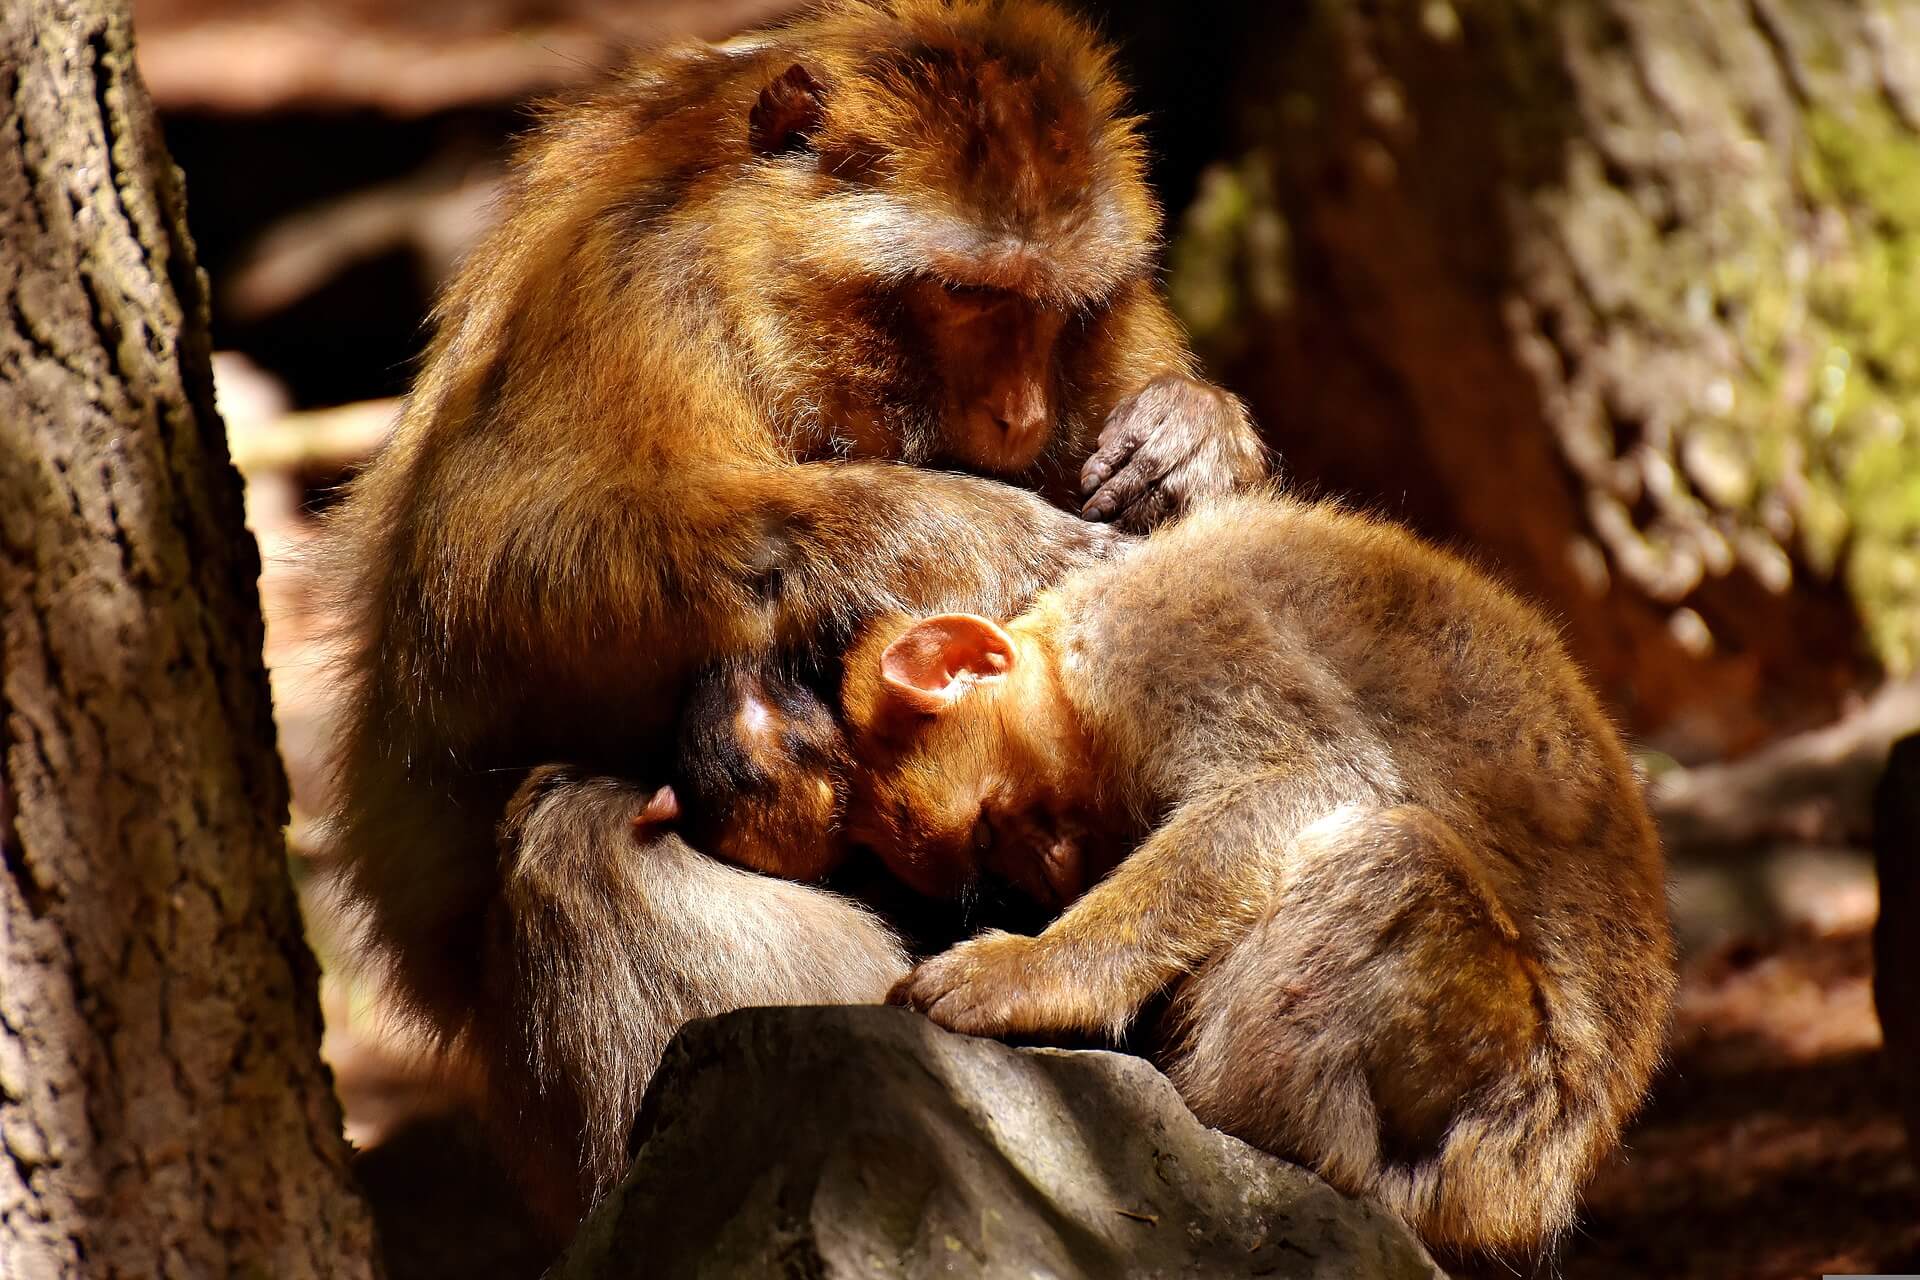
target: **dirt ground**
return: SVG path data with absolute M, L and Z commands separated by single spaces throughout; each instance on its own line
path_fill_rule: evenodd
M 1920 1269 L 1920 1185 L 1892 1099 L 1870 992 L 1871 966 L 1867 922 L 1827 934 L 1803 928 L 1768 940 L 1731 940 L 1686 963 L 1671 1059 L 1624 1152 L 1595 1180 L 1582 1221 L 1561 1258 L 1566 1280 L 1638 1276 L 1693 1280 L 1800 1280 L 1825 1274 L 1895 1273 Z

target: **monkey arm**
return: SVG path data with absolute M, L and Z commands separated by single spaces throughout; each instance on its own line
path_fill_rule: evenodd
M 1143 280 L 1126 287 L 1099 318 L 1087 338 L 1089 347 L 1104 354 L 1098 364 L 1084 373 L 1088 413 L 1103 423 L 1128 398 L 1150 382 L 1165 376 L 1195 378 L 1198 364 L 1179 321 L 1151 281 Z
M 720 517 L 735 537 L 732 573 L 750 606 L 769 616 L 780 644 L 807 644 L 825 634 L 844 634 L 866 617 L 886 610 L 931 611 L 961 609 L 1008 617 L 1066 570 L 1105 554 L 1121 540 L 1113 531 L 1057 509 L 1036 495 L 999 482 L 888 463 L 822 462 L 744 473 L 724 487 L 747 502 Z M 728 528 L 711 531 L 716 541 L 728 540 Z
M 379 554 L 388 565 L 383 597 L 368 607 L 382 619 L 380 672 L 426 672 L 428 688 L 467 688 L 476 672 L 516 671 L 539 679 L 489 684 L 489 721 L 522 751 L 551 751 L 512 716 L 514 690 L 525 688 L 537 711 L 562 695 L 586 707 L 619 707 L 604 717 L 630 735 L 665 715 L 679 681 L 715 659 L 837 640 L 877 611 L 961 609 L 1008 617 L 1065 571 L 1103 554 L 1123 539 L 1005 483 L 881 462 L 786 463 L 741 459 L 584 466 L 567 450 L 497 463 L 508 451 L 476 435 L 445 447 L 404 477 L 403 540 Z
M 889 1000 L 922 1009 L 944 1026 L 975 1035 L 1102 1033 L 1118 1038 L 1147 998 L 1242 935 L 1266 913 L 1280 886 L 1280 859 L 1294 837 L 1300 786 L 1296 775 L 1270 770 L 1248 776 L 1230 786 L 1187 802 L 1113 871 L 1035 938 L 988 932 L 924 963 L 894 988 Z

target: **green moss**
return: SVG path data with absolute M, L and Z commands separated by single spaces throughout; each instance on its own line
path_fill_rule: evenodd
M 1814 322 L 1826 330 L 1834 344 L 1807 426 L 1810 452 L 1847 521 L 1846 583 L 1862 609 L 1873 644 L 1893 670 L 1904 672 L 1920 667 L 1920 140 L 1884 103 L 1864 100 L 1847 113 L 1815 109 L 1806 120 L 1807 146 L 1800 172 L 1807 197 L 1840 212 L 1847 219 L 1850 249 L 1819 268 L 1809 293 Z
M 1508 181 L 1561 233 L 1594 320 L 1678 408 L 1638 445 L 1677 472 L 1647 528 L 1635 530 L 1654 560 L 1674 538 L 1706 549 L 1709 573 L 1735 554 L 1772 586 L 1785 586 L 1787 551 L 1816 576 L 1839 578 L 1853 595 L 1876 653 L 1895 674 L 1920 670 L 1920 136 L 1881 98 L 1861 95 L 1838 73 L 1839 47 L 1816 23 L 1795 25 L 1791 45 L 1816 84 L 1795 155 L 1783 166 L 1757 128 L 1738 116 L 1740 92 L 1693 94 L 1688 85 L 1722 85 L 1728 75 L 1698 31 L 1681 23 L 1670 30 L 1661 71 L 1696 110 L 1724 105 L 1748 152 L 1688 169 L 1665 158 L 1638 168 L 1632 143 L 1666 139 L 1664 116 L 1627 110 L 1607 131 L 1564 118 L 1554 104 L 1574 97 L 1538 57 L 1535 26 L 1563 10 L 1523 0 L 1483 5 L 1397 0 L 1416 47 L 1439 58 L 1457 42 L 1491 62 L 1502 102 L 1540 104 L 1540 111 L 1501 110 L 1488 135 Z M 1171 257 L 1174 304 L 1209 357 L 1228 361 L 1258 342 L 1263 323 L 1288 305 L 1287 232 L 1269 176 L 1272 153 L 1257 149 L 1212 168 L 1180 226 Z M 1284 93 L 1267 116 L 1272 147 L 1310 144 L 1313 95 L 1298 87 Z M 1597 6 L 1573 6 L 1587 45 L 1605 52 L 1612 35 Z M 1612 458 L 1614 446 L 1564 424 L 1559 446 Z M 1304 52 L 1295 61 L 1311 86 L 1322 63 Z M 1434 186 L 1409 180 L 1411 197 L 1431 199 Z M 1595 410 L 1594 434 L 1609 431 L 1609 414 Z M 1342 5 L 1324 0 L 1331 30 Z
M 1912 230 L 1920 210 L 1920 141 L 1885 104 L 1869 100 L 1844 114 L 1823 107 L 1810 110 L 1805 123 L 1809 148 L 1801 169 L 1808 194 L 1822 200 L 1852 205 L 1880 217 L 1890 229 Z
M 1230 358 L 1259 323 L 1283 311 L 1290 300 L 1287 228 L 1274 200 L 1267 154 L 1255 148 L 1233 164 L 1216 164 L 1203 173 L 1195 200 L 1183 216 L 1170 253 L 1169 299 L 1198 346 L 1214 360 Z
M 1691 482 L 1720 511 L 1759 524 L 1768 508 L 1790 510 L 1797 551 L 1815 574 L 1841 575 L 1861 612 L 1873 648 L 1893 672 L 1920 668 L 1920 366 L 1920 140 L 1885 105 L 1867 101 L 1846 112 L 1815 107 L 1805 118 L 1805 139 L 1793 171 L 1804 218 L 1821 229 L 1817 252 L 1800 254 L 1772 211 L 1731 206 L 1661 244 L 1664 270 L 1682 277 L 1687 259 L 1705 257 L 1711 307 L 1737 342 L 1742 369 L 1723 394 L 1725 412 L 1698 418 L 1680 430 L 1680 454 Z M 1670 319 L 1651 307 L 1647 316 L 1665 329 Z

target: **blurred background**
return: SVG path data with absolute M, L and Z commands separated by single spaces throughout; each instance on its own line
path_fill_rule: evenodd
M 1892 741 L 1920 727 L 1920 9 L 1900 0 L 1121 0 L 1085 6 L 1116 40 L 1148 124 L 1168 227 L 1167 287 L 1217 378 L 1248 399 L 1297 486 L 1350 498 L 1467 552 L 1547 605 L 1642 752 L 1669 844 L 1686 979 L 1672 1062 L 1625 1155 L 1606 1170 L 1564 1258 L 1564 1274 L 1777 1277 L 1894 1269 L 1920 1251 L 1920 1193 L 1903 1141 L 1896 1085 L 1920 1080 L 1908 1044 L 1884 1051 L 1872 993 L 1872 926 L 1881 908 L 1871 798 Z M 188 183 L 190 222 L 213 287 L 217 383 L 267 565 L 268 655 L 295 804 L 295 850 L 325 800 L 316 755 L 325 682 L 314 640 L 323 623 L 298 556 L 339 484 L 378 445 L 409 382 L 437 286 L 478 234 L 527 104 L 589 81 L 630 45 L 679 36 L 719 37 L 792 7 L 770 0 L 135 0 L 141 65 Z M 379 1145 L 406 1118 L 459 1097 L 458 1082 L 422 1081 L 400 1046 L 369 1033 L 377 995 L 328 983 L 329 1049 L 377 1200 L 386 1176 L 407 1220 L 384 1208 L 390 1251 L 437 1222 L 504 1274 L 513 1223 L 468 1185 L 426 1214 L 422 1184 Z M 1881 859 L 1920 857 L 1920 833 L 1881 820 Z M 1920 920 L 1898 874 L 1887 878 L 1888 919 Z M 1911 968 L 1881 996 L 1919 1003 Z M 420 1252 L 454 1266 L 443 1241 Z

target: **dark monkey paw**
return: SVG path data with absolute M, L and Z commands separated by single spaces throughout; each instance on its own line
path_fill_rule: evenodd
M 1143 532 L 1180 513 L 1198 501 L 1255 485 L 1268 476 L 1269 458 L 1242 405 L 1235 397 L 1205 382 L 1178 375 L 1164 375 L 1116 405 L 1101 431 L 1096 449 L 1081 470 L 1082 516 L 1089 521 L 1109 521 L 1127 531 Z

